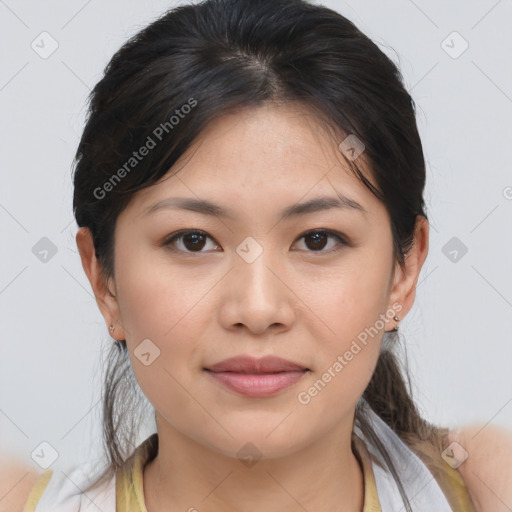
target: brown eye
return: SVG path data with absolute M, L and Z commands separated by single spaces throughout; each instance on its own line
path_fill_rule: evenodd
M 170 236 L 163 244 L 171 250 L 189 254 L 196 253 L 208 252 L 208 250 L 203 250 L 208 244 L 208 240 L 215 241 L 203 231 L 199 230 L 182 230 Z M 305 239 L 305 249 L 307 252 L 320 253 L 331 253 L 339 250 L 349 244 L 341 234 L 330 230 L 314 230 L 304 233 L 299 239 Z M 210 249 L 214 249 L 218 246 L 214 243 Z M 328 242 L 331 240 L 335 242 Z
M 166 246 L 172 246 L 171 249 L 175 249 L 184 252 L 188 252 L 192 253 L 197 252 L 206 252 L 201 250 L 205 247 L 207 239 L 213 240 L 205 232 L 198 230 L 184 230 L 173 235 L 163 243 Z M 181 247 L 177 247 L 176 242 L 180 242 Z
M 304 239 L 307 250 L 311 252 L 316 252 L 327 253 L 334 252 L 340 249 L 344 246 L 348 245 L 344 237 L 342 237 L 339 233 L 328 230 L 316 230 L 305 233 L 299 239 Z M 332 242 L 330 245 L 330 249 L 324 250 L 324 248 L 329 245 L 329 238 L 337 240 L 338 248 L 334 242 L 334 250 Z

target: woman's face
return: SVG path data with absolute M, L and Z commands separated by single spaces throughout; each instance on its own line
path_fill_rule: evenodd
M 156 410 L 159 430 L 168 429 L 218 452 L 233 456 L 249 441 L 269 457 L 279 457 L 343 428 L 351 429 L 355 405 L 368 383 L 377 362 L 383 331 L 395 327 L 394 315 L 404 316 L 412 302 L 412 296 L 404 297 L 412 282 L 394 269 L 390 220 L 386 209 L 347 168 L 336 143 L 323 131 L 313 116 L 297 106 L 266 106 L 219 118 L 202 133 L 200 139 L 157 185 L 138 192 L 117 220 L 115 239 L 115 280 L 110 283 L 112 293 L 107 322 L 116 324 L 115 337 L 126 340 L 135 375 L 143 391 Z M 269 354 L 293 361 L 306 369 L 295 383 L 265 396 L 248 396 L 224 385 L 204 369 L 239 354 L 259 358 Z M 230 215 L 206 214 L 172 206 L 152 207 L 173 197 L 212 202 Z M 297 208 L 320 197 L 327 198 L 324 207 Z M 193 232 L 169 241 L 172 235 L 181 230 Z M 351 201 L 351 206 L 341 206 L 339 195 Z M 329 230 L 327 234 L 306 234 L 312 230 Z M 282 216 L 290 208 L 298 209 L 296 213 Z

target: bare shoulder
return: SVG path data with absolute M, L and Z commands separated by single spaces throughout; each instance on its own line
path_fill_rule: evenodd
M 24 465 L 18 461 L 12 459 L 8 460 L 1 459 L 0 462 L 0 512 L 22 512 L 24 506 L 31 491 L 40 475 L 40 474 L 32 468 Z
M 512 430 L 488 424 L 471 424 L 451 430 L 448 437 L 449 443 L 456 442 L 466 451 L 468 456 L 457 469 L 463 479 L 478 512 L 509 512 L 512 508 Z

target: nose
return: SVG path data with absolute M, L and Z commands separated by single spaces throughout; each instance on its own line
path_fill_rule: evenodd
M 249 262 L 240 257 L 235 258 L 234 268 L 226 277 L 226 292 L 221 309 L 221 321 L 226 329 L 240 329 L 244 327 L 253 334 L 262 335 L 269 329 L 276 330 L 287 330 L 292 326 L 295 316 L 293 302 L 298 299 L 292 289 L 293 283 L 290 283 L 283 266 L 279 264 L 277 259 L 271 256 L 269 251 L 264 250 L 254 261 Z

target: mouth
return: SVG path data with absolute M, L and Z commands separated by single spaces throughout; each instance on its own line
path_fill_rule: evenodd
M 221 388 L 248 397 L 264 397 L 274 395 L 281 391 L 294 385 L 307 374 L 310 373 L 310 369 L 299 363 L 273 355 L 268 355 L 259 358 L 248 354 L 244 354 L 226 359 L 203 369 L 217 385 L 221 384 Z
M 218 384 L 224 388 L 246 397 L 266 397 L 274 395 L 281 391 L 294 385 L 306 375 L 311 370 L 305 369 L 269 372 L 250 372 L 246 371 L 242 372 L 230 371 L 214 371 L 204 368 L 205 372 Z

